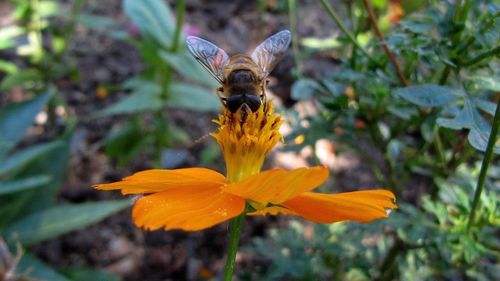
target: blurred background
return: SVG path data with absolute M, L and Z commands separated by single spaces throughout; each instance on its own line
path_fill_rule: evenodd
M 319 190 L 330 193 L 363 189 L 386 188 L 396 193 L 399 208 L 389 218 L 369 224 L 345 223 L 318 225 L 289 217 L 250 217 L 245 221 L 237 261 L 237 280 L 495 280 L 500 276 L 499 203 L 500 178 L 498 129 L 500 92 L 500 5 L 498 1 L 366 0 L 171 1 L 157 0 L 0 0 L 0 280 L 86 281 L 91 280 L 219 280 L 224 266 L 228 235 L 227 223 L 201 232 L 164 231 L 146 232 L 135 227 L 129 215 L 133 198 L 126 199 L 117 192 L 96 192 L 91 185 L 115 181 L 137 171 L 153 168 L 207 167 L 225 172 L 219 148 L 208 134 L 217 128 L 212 122 L 220 111 L 220 103 L 214 91 L 218 83 L 189 55 L 184 42 L 187 35 L 201 36 L 222 48 L 229 54 L 250 53 L 262 40 L 282 29 L 292 30 L 292 46 L 271 74 L 268 95 L 287 121 L 282 127 L 285 140 L 268 158 L 265 168 L 326 165 L 333 176 Z

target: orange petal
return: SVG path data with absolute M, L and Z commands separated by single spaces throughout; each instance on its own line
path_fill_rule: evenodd
M 286 208 L 278 206 L 273 206 L 265 208 L 256 211 L 254 212 L 246 214 L 252 216 L 261 215 L 276 215 L 280 214 L 285 215 L 297 215 L 296 213 Z
M 367 190 L 365 191 L 359 191 L 334 194 L 325 194 L 308 192 L 300 195 L 281 204 L 306 219 L 319 223 L 330 223 L 340 221 L 345 221 L 368 222 L 376 219 L 383 218 L 388 216 L 388 209 L 398 208 L 394 202 L 395 197 L 392 192 L 385 190 Z
M 282 169 L 277 169 L 265 171 L 250 177 L 243 181 L 230 184 L 225 187 L 224 191 L 238 196 L 258 202 L 270 202 L 274 204 L 279 204 L 304 192 L 312 190 L 322 184 L 328 178 L 329 170 L 325 167 L 314 167 L 312 168 L 299 168 L 291 171 L 287 171 Z
M 173 170 L 159 169 L 155 169 L 142 171 L 125 178 L 121 181 L 107 184 L 102 184 L 94 185 L 94 188 L 102 190 L 114 190 L 121 189 L 122 194 L 137 194 L 158 192 L 172 188 L 179 187 L 184 187 L 213 188 L 222 186 L 225 181 L 225 177 L 219 173 L 210 169 L 200 168 L 186 168 Z
M 163 228 L 166 230 L 173 229 L 181 229 L 187 231 L 196 231 L 201 230 L 230 219 L 242 213 L 245 206 L 245 201 L 241 198 L 222 192 L 220 188 L 213 187 L 201 189 L 194 187 L 183 187 L 170 189 L 142 197 L 135 204 L 132 214 L 133 219 L 137 226 L 152 230 Z

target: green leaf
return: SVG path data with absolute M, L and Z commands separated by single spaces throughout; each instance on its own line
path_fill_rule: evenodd
M 479 89 L 488 90 L 498 92 L 500 91 L 500 76 L 498 75 L 494 75 L 490 76 L 480 76 L 472 77 L 472 81 L 473 81 L 475 87 Z
M 40 175 L 18 180 L 13 180 L 5 182 L 0 182 L 0 195 L 3 195 L 35 188 L 47 183 L 50 181 L 50 177 L 46 175 Z
M 483 99 L 477 98 L 476 98 L 473 100 L 476 107 L 484 111 L 493 116 L 495 114 L 496 108 L 496 104 L 492 102 Z
M 39 81 L 43 78 L 39 71 L 32 69 L 27 69 L 19 72 L 13 73 L 8 75 L 1 81 L 0 86 L 0 91 L 5 91 L 10 89 L 15 86 L 20 85 L 24 85 L 29 82 L 34 82 Z
M 59 188 L 64 178 L 68 165 L 70 146 L 74 130 L 74 126 L 70 126 L 62 137 L 52 143 L 57 143 L 51 149 L 32 159 L 28 163 L 24 165 L 23 169 L 18 171 L 12 179 L 22 179 L 37 175 L 44 174 L 50 176 L 52 180 L 38 188 L 22 192 L 13 197 L 8 203 L 16 206 L 2 211 L 2 216 L 0 216 L 0 226 L 7 224 L 24 215 L 44 209 L 52 205 L 56 195 L 59 191 Z
M 20 169 L 35 159 L 43 155 L 56 148 L 60 148 L 63 143 L 55 141 L 49 143 L 36 145 L 25 149 L 12 155 L 0 163 L 0 175 L 5 175 L 5 174 L 14 172 Z
M 0 50 L 13 47 L 16 45 L 15 40 L 15 38 L 23 34 L 23 30 L 24 29 L 19 26 L 15 25 L 6 25 L 8 26 L 3 26 L 0 30 Z
M 87 281 L 92 280 L 101 281 L 120 281 L 121 279 L 115 275 L 102 270 L 95 269 L 75 268 L 68 268 L 61 271 L 73 281 Z
M 446 105 L 459 97 L 464 95 L 457 89 L 431 84 L 423 84 L 425 85 L 412 86 L 404 88 L 399 88 L 395 90 L 394 94 L 414 104 L 421 106 L 429 107 L 440 106 Z
M 7 153 L 10 150 L 20 141 L 28 127 L 32 124 L 35 117 L 40 111 L 45 103 L 49 100 L 50 94 L 46 93 L 31 100 L 22 102 L 9 104 L 0 110 L 0 159 L 2 159 Z
M 126 97 L 114 104 L 92 115 L 91 117 L 95 118 L 108 116 L 112 115 L 123 114 L 128 114 L 141 112 L 154 111 L 161 109 L 163 106 L 163 102 L 160 95 L 161 89 L 159 85 L 149 82 L 139 87 L 135 88 L 135 90 Z
M 78 204 L 58 205 L 35 213 L 27 216 L 19 220 L 12 224 L 4 231 L 10 241 L 18 241 L 25 245 L 32 245 L 39 242 L 54 238 L 58 236 L 75 230 L 80 229 L 98 222 L 114 213 L 119 211 L 130 205 L 130 200 L 120 200 L 118 201 L 106 201 Z
M 399 159 L 402 154 L 405 147 L 404 143 L 398 140 L 394 139 L 388 143 L 387 148 L 387 153 L 388 159 L 392 166 L 396 166 L 400 160 Z
M 221 106 L 220 102 L 214 93 L 206 88 L 187 84 L 183 83 L 173 83 L 169 89 L 169 97 L 167 106 L 174 108 L 181 108 L 199 111 L 215 111 L 219 110 Z
M 114 21 L 110 18 L 108 17 L 91 14 L 85 13 L 81 13 L 79 19 L 78 18 L 79 23 L 87 28 L 94 30 L 99 30 L 104 29 L 113 25 Z
M 393 105 L 389 105 L 386 107 L 389 112 L 400 118 L 404 120 L 409 120 L 413 117 L 417 116 L 419 114 L 418 113 L 417 109 L 413 106 L 403 105 L 399 104 L 395 104 Z
M 39 259 L 33 255 L 29 253 L 24 253 L 16 269 L 16 273 L 19 275 L 28 274 L 28 276 L 37 280 L 44 281 L 72 281 L 59 273 Z
M 137 26 L 143 36 L 149 36 L 153 38 L 162 46 L 168 47 L 171 44 L 175 26 L 174 17 L 169 7 L 161 0 L 144 0 L 140 1 L 134 0 L 124 0 L 124 10 L 127 16 L 130 17 Z
M 299 101 L 302 100 L 306 100 L 311 98 L 318 92 L 322 90 L 322 86 L 316 81 L 312 79 L 307 78 L 303 78 L 294 82 L 291 89 L 291 97 L 295 100 Z
M 470 129 L 468 139 L 471 145 L 477 149 L 484 152 L 486 149 L 491 129 L 491 125 L 485 120 L 474 106 L 472 101 L 468 98 L 465 98 L 465 102 L 462 109 L 451 117 L 441 117 L 437 119 L 437 122 L 440 126 L 456 130 L 465 129 Z M 500 154 L 500 144 L 496 144 L 494 151 L 496 154 Z
M 191 54 L 186 51 L 188 50 L 184 47 L 181 49 L 184 51 L 177 53 L 171 53 L 163 51 L 160 51 L 159 54 L 163 61 L 164 61 L 185 77 L 191 80 L 213 88 L 219 86 L 218 82 L 193 58 Z
M 132 118 L 123 126 L 115 128 L 106 136 L 105 143 L 105 153 L 111 158 L 118 161 L 118 165 L 122 166 L 131 161 L 135 156 L 141 152 L 144 147 L 151 143 L 151 135 L 147 132 L 136 118 Z

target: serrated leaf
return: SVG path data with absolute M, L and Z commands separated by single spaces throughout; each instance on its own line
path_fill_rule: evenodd
M 496 104 L 486 100 L 478 98 L 475 98 L 474 101 L 475 106 L 478 108 L 479 108 L 493 116 L 495 114 L 496 108 Z
M 403 88 L 399 88 L 394 91 L 394 94 L 414 104 L 421 106 L 429 107 L 440 106 L 446 105 L 459 97 L 464 95 L 457 89 L 451 88 L 449 87 L 431 84 L 423 84 L 425 85 L 412 86 Z
M 167 6 L 165 2 L 161 0 L 144 0 L 140 1 L 134 0 L 124 0 L 124 10 L 127 16 L 130 17 L 137 26 L 143 36 L 149 36 L 153 38 L 162 46 L 168 46 L 171 44 L 175 25 L 174 17 L 169 6 Z
M 474 128 L 469 131 L 468 139 L 471 145 L 475 148 L 481 151 L 486 151 L 487 146 L 488 142 L 491 132 L 487 132 L 481 131 L 475 128 Z M 497 141 L 494 145 L 493 152 L 496 154 L 500 154 L 500 139 L 497 139 Z
M 38 187 L 49 182 L 50 181 L 50 177 L 46 175 L 38 175 L 40 176 L 35 176 L 23 179 L 17 180 L 13 180 L 4 182 L 0 182 L 0 195 L 4 195 L 22 191 Z
M 470 130 L 468 137 L 470 144 L 477 149 L 484 152 L 486 149 L 491 129 L 491 125 L 485 120 L 474 106 L 472 101 L 468 98 L 466 98 L 463 108 L 456 114 L 450 118 L 448 117 L 441 117 L 437 119 L 438 125 L 455 130 L 466 129 Z M 500 145 L 497 144 L 493 151 L 498 154 L 500 153 Z
M 168 107 L 177 108 L 181 108 L 199 111 L 215 111 L 220 110 L 221 104 L 219 100 L 214 93 L 206 88 L 187 84 L 183 83 L 175 83 L 170 86 L 169 91 L 169 98 L 167 104 Z
M 7 153 L 10 150 L 20 141 L 28 127 L 32 124 L 35 117 L 40 111 L 45 103 L 49 100 L 50 94 L 46 93 L 31 100 L 22 102 L 9 104 L 0 110 L 0 159 L 2 159 Z
M 54 238 L 58 236 L 90 225 L 98 222 L 112 214 L 121 210 L 130 205 L 130 200 L 121 200 L 119 201 L 107 201 L 77 204 L 60 205 L 48 208 L 22 218 L 9 226 L 4 232 L 9 240 L 16 239 L 13 241 L 18 241 L 24 245 L 32 245 L 39 242 Z
M 29 253 L 24 253 L 16 269 L 16 273 L 19 275 L 23 275 L 27 273 L 29 277 L 34 278 L 41 281 L 72 281 L 67 278 L 33 255 Z

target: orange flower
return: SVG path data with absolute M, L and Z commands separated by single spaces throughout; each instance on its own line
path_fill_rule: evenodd
M 388 210 L 396 208 L 394 194 L 385 190 L 372 190 L 330 194 L 315 193 L 310 191 L 327 181 L 329 170 L 325 167 L 301 168 L 290 171 L 276 169 L 260 172 L 265 156 L 282 137 L 278 130 L 282 122 L 280 115 L 275 114 L 271 102 L 254 113 L 250 112 L 243 118 L 238 113 L 233 114 L 226 110 L 216 122 L 219 126 L 219 130 L 213 134 L 222 149 L 226 163 L 227 177 L 213 170 L 202 168 L 190 168 L 170 170 L 153 169 L 140 172 L 114 183 L 96 185 L 95 188 L 102 190 L 120 190 L 124 194 L 146 194 L 137 200 L 133 209 L 132 216 L 137 226 L 152 230 L 163 228 L 167 230 L 172 229 L 181 229 L 187 231 L 195 231 L 207 228 L 235 217 L 243 213 L 250 215 L 282 214 L 299 216 L 318 223 L 331 223 L 341 221 L 367 222 L 388 216 Z

